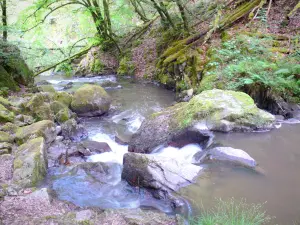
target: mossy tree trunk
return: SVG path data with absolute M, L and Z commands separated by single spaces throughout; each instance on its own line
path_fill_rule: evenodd
M 1 0 L 0 5 L 1 5 L 2 17 L 3 34 L 2 39 L 3 37 L 3 41 L 7 41 L 8 36 L 7 25 L 8 25 L 7 20 L 7 0 Z

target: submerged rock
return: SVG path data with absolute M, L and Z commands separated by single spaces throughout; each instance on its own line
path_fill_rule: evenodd
M 52 121 L 48 120 L 43 120 L 28 126 L 22 127 L 17 129 L 16 136 L 16 140 L 19 145 L 25 143 L 27 140 L 39 137 L 43 137 L 45 140 L 46 144 L 48 144 L 54 141 L 56 137 L 56 127 L 54 123 Z
M 74 95 L 71 105 L 72 110 L 78 114 L 80 116 L 99 116 L 105 113 L 109 110 L 111 102 L 111 98 L 110 97 L 107 93 L 101 86 L 95 85 L 86 84 L 77 90 Z
M 202 169 L 202 167 L 168 158 L 159 156 L 133 153 L 126 153 L 124 156 L 122 178 L 126 180 L 130 185 L 148 188 L 157 190 L 170 191 L 176 191 L 181 187 L 186 185 L 192 183 L 195 177 L 199 174 Z
M 255 168 L 257 165 L 256 161 L 247 153 L 244 151 L 240 149 L 236 149 L 229 147 L 216 147 L 214 148 L 209 150 L 208 152 L 208 156 L 210 160 L 224 161 L 243 166 L 250 168 Z
M 45 142 L 43 137 L 38 137 L 40 138 L 33 139 L 22 145 L 18 149 L 14 161 L 14 165 L 13 182 L 18 185 L 22 187 L 33 187 L 43 180 L 46 175 L 47 168 L 47 164 L 46 149 Z

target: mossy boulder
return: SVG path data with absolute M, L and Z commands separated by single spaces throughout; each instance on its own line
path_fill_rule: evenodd
M 0 87 L 3 88 L 5 87 L 9 89 L 14 91 L 19 89 L 18 84 L 24 85 L 28 85 L 33 83 L 33 73 L 28 67 L 21 55 L 20 51 L 16 46 L 12 45 L 8 42 L 3 42 L 5 41 L 0 40 L 0 48 L 2 52 L 0 56 L 0 60 L 1 64 L 0 69 Z
M 80 124 L 79 125 L 75 119 L 69 119 L 61 125 L 62 131 L 62 136 L 66 139 L 78 142 L 88 137 L 88 134 L 85 128 Z
M 14 141 L 14 137 L 8 133 L 6 132 L 0 131 L 0 144 L 1 142 L 5 142 L 12 143 Z
M 42 85 L 37 88 L 42 92 L 44 92 L 55 93 L 56 91 L 52 85 Z
M 165 143 L 172 136 L 175 134 L 191 127 L 196 127 L 196 129 L 226 132 L 235 131 L 250 131 L 270 129 L 274 127 L 275 117 L 269 113 L 257 108 L 252 98 L 248 95 L 242 92 L 226 91 L 215 89 L 209 91 L 205 91 L 200 94 L 193 97 L 189 102 L 179 103 L 160 112 L 154 114 L 144 121 L 139 131 L 135 134 L 133 136 L 129 146 L 129 151 L 138 152 L 151 152 L 157 145 Z
M 43 120 L 28 126 L 18 128 L 16 134 L 16 138 L 18 145 L 22 144 L 31 139 L 39 137 L 43 137 L 45 140 L 46 144 L 48 144 L 54 141 L 56 137 L 56 127 L 54 123 L 52 121 L 48 120 Z
M 53 113 L 56 114 L 61 110 L 62 110 L 68 107 L 62 103 L 58 101 L 54 101 L 50 103 L 50 107 Z
M 0 131 L 2 131 L 6 132 L 10 134 L 15 134 L 18 128 L 18 126 L 16 124 L 8 122 L 9 123 L 5 123 L 5 124 L 0 126 Z
M 61 124 L 65 122 L 71 118 L 73 116 L 71 111 L 67 108 L 63 108 L 65 109 L 61 109 L 55 116 L 56 123 L 57 121 L 60 125 Z
M 46 148 L 46 144 L 43 137 L 39 137 L 31 140 L 24 144 L 18 147 L 14 161 L 14 165 L 13 182 L 19 186 L 26 188 L 35 186 L 44 179 L 46 175 L 47 167 Z
M 73 98 L 72 95 L 66 92 L 56 92 L 53 97 L 53 100 L 56 101 L 57 101 L 67 106 L 68 108 L 71 105 L 72 99 Z
M 1 104 L 0 105 L 0 122 L 13 122 L 14 120 L 14 115 L 15 117 L 14 113 L 9 110 Z
M 105 113 L 109 110 L 111 102 L 111 98 L 110 97 L 107 93 L 101 86 L 95 85 L 86 84 L 77 90 L 74 94 L 74 96 L 71 105 L 72 110 L 78 114 L 80 116 L 99 116 Z
M 37 121 L 46 120 L 54 120 L 54 116 L 50 107 L 49 101 L 50 103 L 51 98 L 50 96 L 46 94 L 38 93 L 31 97 L 31 98 L 27 104 L 26 104 L 25 108 L 29 114 L 30 113 Z

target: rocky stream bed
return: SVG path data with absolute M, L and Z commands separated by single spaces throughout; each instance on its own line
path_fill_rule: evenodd
M 0 220 L 4 224 L 187 224 L 186 218 L 194 215 L 194 204 L 186 197 L 182 188 L 195 185 L 201 177 L 206 177 L 211 171 L 211 165 L 222 167 L 224 165 L 264 175 L 263 167 L 245 151 L 217 142 L 214 132 L 261 132 L 265 132 L 282 126 L 274 116 L 256 107 L 253 100 L 246 94 L 239 92 L 216 90 L 206 91 L 192 98 L 189 102 L 175 103 L 173 93 L 163 89 L 154 84 L 137 83 L 128 78 L 117 80 L 115 76 L 107 76 L 84 78 L 65 79 L 59 76 L 41 77 L 42 81 L 37 81 L 38 88 L 17 96 L 11 96 L 7 99 L 0 98 L 0 120 L 2 124 L 0 131 Z M 298 119 L 291 119 L 289 123 L 298 123 Z

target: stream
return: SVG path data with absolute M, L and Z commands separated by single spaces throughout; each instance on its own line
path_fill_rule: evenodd
M 138 130 L 143 120 L 149 115 L 173 104 L 175 99 L 174 93 L 166 90 L 155 84 L 138 83 L 129 78 L 118 79 L 114 76 L 103 76 L 99 77 L 66 79 L 58 75 L 53 76 L 41 76 L 37 79 L 49 81 L 57 91 L 63 90 L 71 92 L 75 90 L 85 83 L 96 83 L 102 85 L 112 97 L 113 101 L 109 114 L 98 118 L 85 118 L 81 121 L 89 134 L 89 140 L 108 143 L 112 151 L 87 157 L 87 161 L 94 162 L 105 162 L 113 164 L 111 176 L 107 178 L 105 184 L 97 181 L 87 182 L 85 173 L 78 173 L 60 177 L 60 175 L 69 172 L 62 168 L 58 168 L 51 172 L 58 177 L 53 181 L 52 186 L 58 198 L 72 202 L 79 206 L 93 206 L 103 208 L 127 208 L 146 207 L 155 208 L 168 213 L 172 213 L 172 209 L 165 202 L 154 199 L 146 191 L 129 186 L 126 182 L 121 180 L 123 155 L 127 152 L 128 146 L 115 143 L 115 136 L 128 141 L 132 134 Z M 269 215 L 277 217 L 272 220 L 279 224 L 292 224 L 300 220 L 300 178 L 299 174 L 300 168 L 300 142 L 299 138 L 300 124 L 282 124 L 281 128 L 262 133 L 242 133 L 216 134 L 215 141 L 224 145 L 245 150 L 258 162 L 262 173 L 257 173 L 243 168 L 219 164 L 211 164 L 205 165 L 208 169 L 204 175 L 198 177 L 197 182 L 180 190 L 180 195 L 186 199 L 192 207 L 191 213 L 197 216 L 200 212 L 200 207 L 210 208 L 214 205 L 215 199 L 220 198 L 224 200 L 233 197 L 237 199 L 244 198 L 250 203 L 265 203 L 264 207 Z M 179 149 L 169 147 L 152 153 L 187 161 L 193 163 L 193 155 L 202 149 L 197 145 L 191 144 Z

